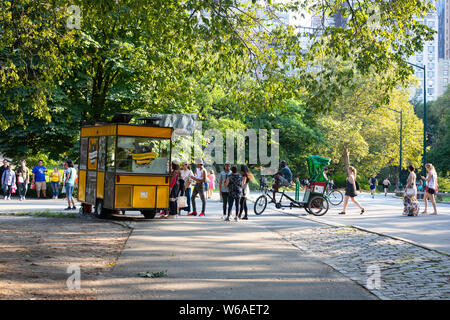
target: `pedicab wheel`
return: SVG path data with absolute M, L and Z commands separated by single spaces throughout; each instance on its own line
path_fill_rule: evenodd
M 265 209 L 267 205 L 267 197 L 264 195 L 262 195 L 256 199 L 254 206 L 254 213 L 257 215 L 261 215 Z
M 156 215 L 156 210 L 145 210 L 141 211 L 141 212 L 147 220 L 148 219 L 153 219 Z
M 314 215 L 316 216 L 320 216 L 324 215 L 328 211 L 329 205 L 328 200 L 325 198 L 321 196 L 315 196 L 310 199 L 310 200 L 307 207 L 309 212 Z
M 338 190 L 332 190 L 328 195 L 328 199 L 331 204 L 335 206 L 336 206 L 342 203 L 343 199 L 343 193 Z

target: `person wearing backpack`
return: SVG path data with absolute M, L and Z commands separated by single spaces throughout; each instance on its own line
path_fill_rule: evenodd
M 67 196 L 68 206 L 65 210 L 76 210 L 75 201 L 74 203 L 73 193 L 75 182 L 77 175 L 76 170 L 72 161 L 73 160 L 68 160 L 64 165 L 64 167 L 67 172 L 65 180 L 65 184 L 66 192 Z

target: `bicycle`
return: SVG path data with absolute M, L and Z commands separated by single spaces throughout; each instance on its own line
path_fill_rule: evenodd
M 329 184 L 329 186 L 325 195 L 325 196 L 330 203 L 335 206 L 339 205 L 341 204 L 343 200 L 343 196 L 342 192 L 336 189 L 334 184 Z
M 307 213 L 319 216 L 325 215 L 329 208 L 329 203 L 327 198 L 323 194 L 326 187 L 326 182 L 311 182 L 304 197 L 303 201 L 297 201 L 290 197 L 283 191 L 276 192 L 282 195 L 278 201 L 271 194 L 272 190 L 268 189 L 267 185 L 261 186 L 263 190 L 263 194 L 256 199 L 254 206 L 254 213 L 257 215 L 261 215 L 264 211 L 269 203 L 274 203 L 277 209 L 286 208 L 304 208 Z M 283 198 L 287 198 L 290 202 L 288 206 L 282 203 Z M 269 197 L 270 202 L 268 200 Z

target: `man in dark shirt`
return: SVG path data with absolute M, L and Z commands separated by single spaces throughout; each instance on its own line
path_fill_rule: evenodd
M 287 162 L 283 159 L 280 163 L 280 170 L 274 175 L 275 181 L 273 185 L 273 199 L 275 199 L 275 193 L 278 192 L 280 186 L 289 186 L 292 181 L 292 173 L 288 166 L 287 167 Z

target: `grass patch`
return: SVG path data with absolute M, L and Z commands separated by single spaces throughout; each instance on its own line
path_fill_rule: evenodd
M 77 216 L 76 213 L 70 213 L 51 211 L 36 211 L 34 212 L 14 212 L 0 213 L 0 215 L 5 216 L 25 216 L 42 217 L 63 218 L 74 218 Z
M 143 277 L 150 278 L 154 278 L 165 277 L 169 274 L 167 274 L 167 270 L 163 270 L 165 271 L 156 272 L 152 272 L 146 271 L 148 272 L 142 272 L 138 273 L 138 276 Z

